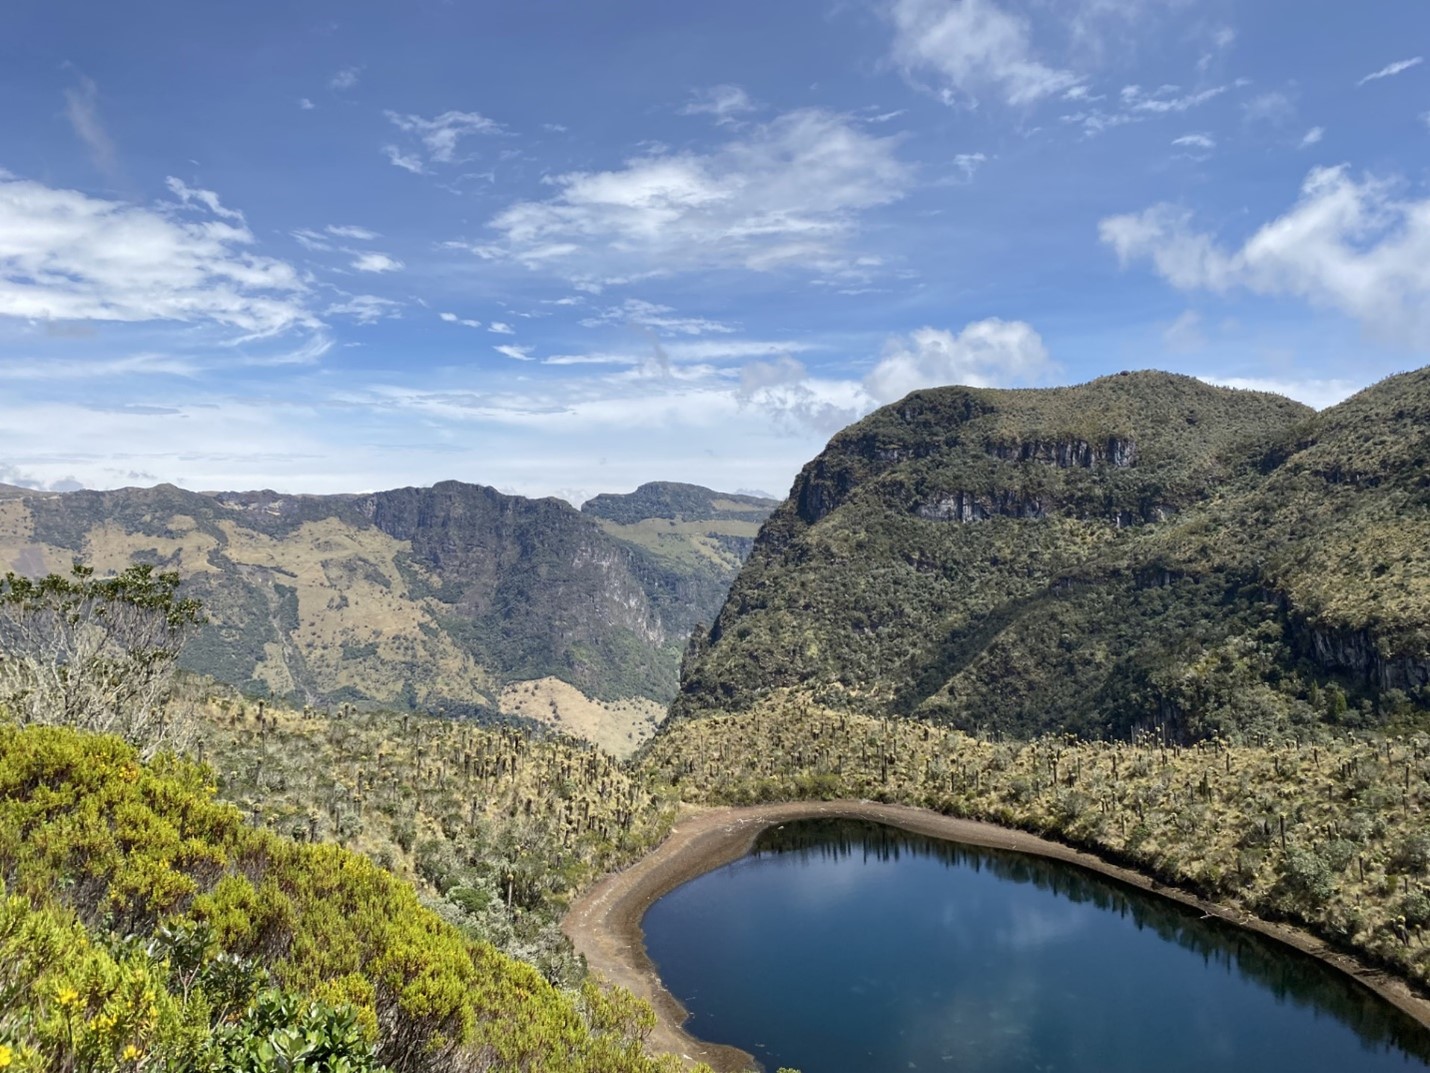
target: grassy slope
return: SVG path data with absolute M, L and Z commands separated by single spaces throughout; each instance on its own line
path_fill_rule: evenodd
M 1423 548 L 1428 377 L 1422 372 L 1387 382 L 1319 416 L 1279 397 L 1220 389 L 1169 374 L 1129 374 L 1050 391 L 987 391 L 952 388 L 917 392 L 840 433 L 801 474 L 791 498 L 768 522 L 708 640 L 687 663 L 676 714 L 749 705 L 770 688 L 795 687 L 823 703 L 930 718 L 964 728 L 1032 734 L 1055 728 L 1124 736 L 1137 726 L 1170 725 L 1183 736 L 1280 728 L 1318 720 L 1371 721 L 1425 701 L 1418 691 L 1430 663 L 1430 574 Z M 982 516 L 970 522 L 934 520 L 949 504 Z M 1053 462 L 1059 450 L 1094 454 L 1090 465 Z

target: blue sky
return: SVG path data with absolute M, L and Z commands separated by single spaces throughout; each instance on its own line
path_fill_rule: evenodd
M 334 493 L 460 478 L 530 495 L 587 496 L 661 478 L 784 495 L 799 467 L 842 425 L 916 387 L 947 383 L 1021 386 L 1072 383 L 1127 368 L 1164 368 L 1328 404 L 1392 372 L 1422 364 L 1430 341 L 1430 9 L 1423 4 L 1156 0 L 786 0 L 775 2 L 274 3 L 100 5 L 24 0 L 8 6 L 0 80 L 0 481 L 54 487 L 153 484 Z

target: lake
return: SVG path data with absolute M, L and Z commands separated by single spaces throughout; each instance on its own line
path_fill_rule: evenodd
M 692 1013 L 686 1029 L 704 1040 L 734 1045 L 755 1055 L 769 1071 L 787 1064 L 808 1073 L 895 1073 L 907 1070 L 992 1073 L 1350 1073 L 1430 1069 L 1430 1031 L 1349 978 L 1307 956 L 1179 905 L 1061 862 L 944 842 L 858 820 L 809 820 L 765 831 L 750 855 L 688 883 L 655 902 L 643 920 L 647 948 L 667 987 Z

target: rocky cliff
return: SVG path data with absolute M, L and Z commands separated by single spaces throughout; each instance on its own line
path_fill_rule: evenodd
M 141 560 L 182 572 L 186 591 L 202 598 L 211 619 L 185 652 L 184 665 L 254 691 L 305 701 L 366 701 L 460 711 L 497 710 L 516 682 L 553 684 L 522 689 L 519 707 L 524 717 L 559 716 L 563 682 L 594 702 L 645 701 L 631 710 L 643 721 L 674 693 L 680 651 L 697 621 L 711 621 L 741 560 L 726 541 L 750 541 L 773 504 L 682 485 L 688 512 L 657 519 L 662 541 L 647 540 L 646 492 L 599 498 L 628 520 L 618 524 L 555 499 L 533 500 L 451 480 L 428 488 L 407 488 L 362 495 L 306 496 L 259 492 L 201 494 L 169 486 L 104 492 L 36 493 L 21 489 L 0 498 L 0 566 L 30 575 L 65 569 L 77 557 L 107 571 Z

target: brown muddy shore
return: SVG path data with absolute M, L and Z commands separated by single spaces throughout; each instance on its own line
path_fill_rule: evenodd
M 686 808 L 666 841 L 627 869 L 606 876 L 575 901 L 563 922 L 564 930 L 598 976 L 633 992 L 653 1005 L 659 1021 L 649 1040 L 650 1050 L 677 1055 L 689 1064 L 702 1060 L 721 1073 L 732 1073 L 757 1067 L 752 1056 L 738 1049 L 699 1040 L 682 1029 L 688 1013 L 663 985 L 645 949 L 641 921 L 650 904 L 679 885 L 747 854 L 760 832 L 781 823 L 808 818 L 847 818 L 873 821 L 920 834 L 966 844 L 1011 850 L 1072 863 L 1142 890 L 1151 891 L 1296 948 L 1348 974 L 1429 1028 L 1430 1001 L 1416 994 L 1399 977 L 1367 967 L 1302 930 L 1261 920 L 1240 910 L 1208 902 L 1076 849 L 1023 832 L 910 807 L 859 801 L 789 803 L 738 808 Z

